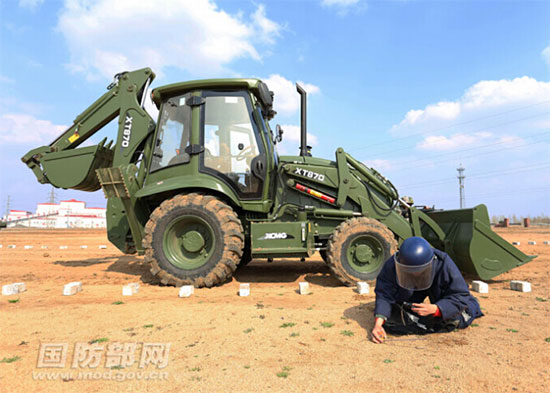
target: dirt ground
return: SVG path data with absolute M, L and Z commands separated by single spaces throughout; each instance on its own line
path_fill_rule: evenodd
M 141 257 L 125 256 L 109 244 L 103 231 L 87 230 L 0 230 L 0 284 L 24 281 L 28 290 L 20 295 L 0 297 L 0 392 L 143 392 L 436 392 L 550 392 L 550 246 L 542 243 L 550 240 L 550 228 L 514 228 L 496 229 L 507 241 L 521 241 L 520 249 L 526 253 L 540 255 L 532 262 L 489 281 L 490 294 L 477 295 L 485 315 L 471 327 L 457 332 L 419 337 L 391 338 L 381 346 L 366 340 L 373 321 L 374 293 L 360 296 L 334 279 L 318 256 L 305 263 L 280 260 L 270 264 L 258 260 L 238 271 L 232 281 L 213 289 L 196 289 L 192 298 L 178 298 L 178 288 L 156 286 Z M 65 368 L 37 368 L 41 344 L 66 343 L 68 350 Z M 114 343 L 137 343 L 134 365 L 105 367 L 108 345 Z M 100 364 L 95 368 L 84 368 L 86 357 L 79 358 L 75 369 L 71 367 L 78 343 L 86 343 L 99 339 Z M 139 364 L 145 347 L 155 343 L 170 344 L 168 357 L 158 356 L 141 369 Z M 81 280 L 84 290 L 74 296 L 61 296 L 63 284 Z M 511 279 L 530 281 L 532 293 L 519 293 L 508 289 Z M 137 281 L 141 285 L 138 295 L 122 297 L 122 285 Z M 312 295 L 302 296 L 297 293 L 298 281 L 309 281 Z M 251 296 L 237 297 L 239 282 L 251 284 Z M 158 369 L 155 360 L 168 360 L 166 367 Z M 538 242 L 533 246 L 526 244 L 530 240 Z

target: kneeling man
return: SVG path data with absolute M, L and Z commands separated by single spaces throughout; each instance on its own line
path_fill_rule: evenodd
M 386 331 L 392 334 L 421 334 L 453 330 L 457 328 L 464 328 L 470 325 L 474 319 L 483 316 L 477 300 L 470 293 L 466 282 L 452 259 L 444 252 L 434 249 L 424 238 L 412 237 L 405 240 L 397 253 L 387 260 L 377 278 L 375 290 L 376 295 L 375 322 L 372 331 L 372 340 L 376 343 L 382 343 L 386 337 Z M 423 302 L 427 296 L 431 300 L 429 304 Z

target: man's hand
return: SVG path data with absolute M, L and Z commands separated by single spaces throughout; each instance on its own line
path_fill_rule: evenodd
M 383 343 L 386 338 L 386 333 L 382 325 L 383 325 L 384 321 L 382 318 L 376 318 L 374 327 L 373 328 L 371 332 L 372 337 L 372 341 L 375 343 Z
M 412 306 L 412 311 L 421 316 L 427 316 L 432 315 L 436 313 L 438 309 L 438 306 L 434 304 L 417 303 L 413 303 Z

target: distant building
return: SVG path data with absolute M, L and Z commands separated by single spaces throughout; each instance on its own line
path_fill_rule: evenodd
M 21 226 L 37 228 L 106 228 L 106 209 L 94 207 L 87 208 L 85 202 L 72 199 L 70 200 L 62 201 L 58 204 L 52 203 L 39 203 L 34 214 L 26 211 L 14 210 L 10 210 L 7 220 L 7 227 L 12 227 Z

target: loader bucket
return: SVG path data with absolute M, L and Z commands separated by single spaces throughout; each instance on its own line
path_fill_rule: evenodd
M 483 280 L 489 280 L 498 275 L 528 262 L 537 257 L 526 255 L 491 230 L 487 207 L 481 204 L 471 209 L 426 212 L 441 228 L 445 233 L 445 252 L 450 255 L 462 272 L 474 275 Z
M 73 189 L 85 191 L 93 191 L 97 190 L 101 187 L 95 171 L 97 169 L 111 166 L 113 158 L 113 151 L 101 143 L 97 145 L 69 150 L 45 154 L 42 164 L 46 176 L 49 182 L 56 187 L 68 189 Z

